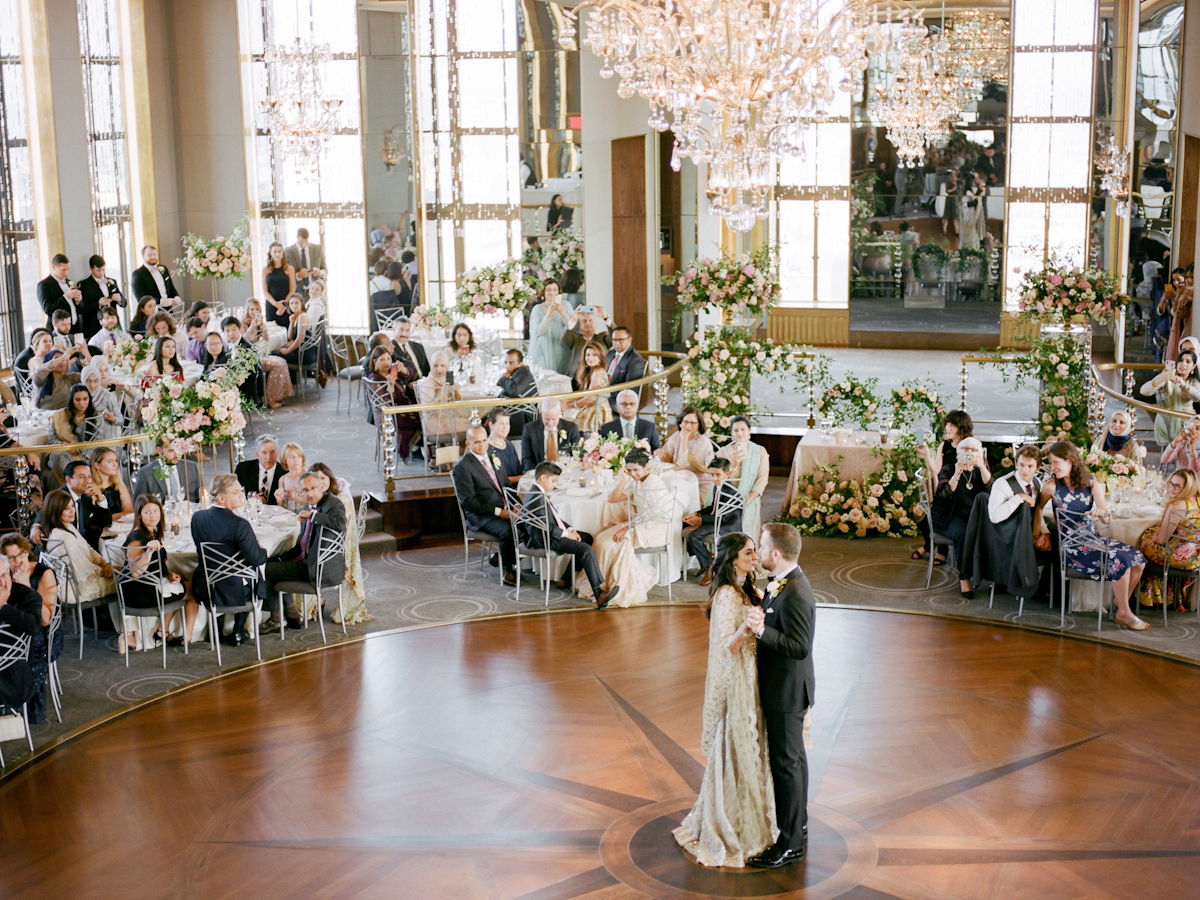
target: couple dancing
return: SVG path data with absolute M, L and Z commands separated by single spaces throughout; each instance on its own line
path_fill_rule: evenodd
M 710 619 L 708 666 L 704 699 L 701 746 L 708 762 L 695 806 L 673 833 L 679 845 L 704 866 L 776 868 L 803 861 L 806 847 L 808 772 L 803 736 L 805 713 L 814 700 L 814 672 L 811 654 L 815 614 L 813 591 L 798 565 L 801 537 L 794 527 L 776 522 L 764 526 L 758 550 L 750 537 L 740 533 L 726 535 L 718 543 L 706 613 Z M 772 576 L 762 592 L 756 587 L 754 574 L 760 564 Z

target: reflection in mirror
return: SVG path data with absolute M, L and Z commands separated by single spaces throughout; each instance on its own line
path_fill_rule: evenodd
M 850 329 L 859 332 L 958 332 L 982 335 L 999 334 L 1000 304 L 999 264 L 1004 230 L 1008 105 L 1009 7 L 989 6 L 985 9 L 926 10 L 929 33 L 898 59 L 872 56 L 853 104 Z M 945 99 L 934 116 L 927 94 Z M 905 102 L 915 94 L 923 97 L 918 103 Z

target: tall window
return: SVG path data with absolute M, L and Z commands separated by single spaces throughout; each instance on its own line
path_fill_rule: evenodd
M 96 252 L 105 258 L 108 275 L 124 286 L 135 267 L 130 197 L 130 185 L 121 66 L 121 54 L 117 0 L 77 0 L 78 7 L 86 134 L 90 175 L 93 241 Z
M 297 228 L 308 228 L 310 241 L 323 246 L 328 274 L 327 291 L 329 325 L 341 329 L 367 328 L 366 267 L 366 240 L 356 0 L 239 0 L 241 50 L 250 63 L 242 72 L 243 109 L 247 126 L 247 159 L 256 267 L 265 266 L 267 247 L 275 240 L 287 246 L 295 241 Z M 295 99 L 278 66 L 269 66 L 264 57 L 267 47 L 291 48 L 300 45 L 328 45 L 329 57 L 320 74 L 324 100 L 339 100 L 337 128 L 325 142 L 314 167 L 304 164 L 272 137 L 263 103 L 272 99 Z
M 25 330 L 22 320 L 22 296 L 26 297 L 34 319 L 45 320 L 35 300 L 37 259 L 30 152 L 28 141 L 26 96 L 22 63 L 18 0 L 0 0 L 0 21 L 6 24 L 0 28 L 0 269 L 0 354 L 7 365 L 25 342 Z

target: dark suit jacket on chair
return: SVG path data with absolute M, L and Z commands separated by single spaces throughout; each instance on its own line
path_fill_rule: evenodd
M 544 425 L 540 417 L 525 426 L 522 436 L 522 465 L 528 472 L 545 459 L 545 450 L 546 438 Z M 569 454 L 572 446 L 578 443 L 580 436 L 578 428 L 575 424 L 566 420 L 560 420 L 558 427 L 558 447 L 560 459 Z
M 613 360 L 616 356 L 616 350 L 610 350 L 607 356 L 607 364 L 610 371 L 610 385 L 615 388 L 620 385 L 637 380 L 645 376 L 646 361 L 635 349 L 631 348 L 624 355 L 618 365 L 615 372 L 611 372 Z M 620 391 L 615 389 L 609 399 L 610 405 L 614 413 L 616 413 L 616 399 Z
M 701 519 L 702 527 L 708 526 L 708 533 L 712 533 L 715 524 L 715 509 L 718 499 L 730 500 L 740 494 L 737 484 L 729 477 L 721 484 L 719 492 L 714 492 L 714 501 L 697 512 Z M 728 513 L 722 517 L 720 533 L 715 537 L 719 541 L 722 536 L 742 531 L 742 509 L 739 508 Z
M 52 316 L 54 312 L 60 309 L 70 312 L 75 311 L 75 320 L 71 329 L 71 333 L 82 333 L 78 310 L 75 303 L 65 297 L 63 290 L 57 280 L 52 276 L 48 276 L 37 283 L 37 295 L 38 301 L 46 315 L 46 328 L 52 328 Z
M 248 496 L 259 491 L 259 463 L 257 459 L 242 461 L 235 468 L 235 475 Z M 284 471 L 283 466 L 277 463 L 273 471 L 269 487 L 267 503 L 271 505 L 277 505 L 275 494 Z
M 168 492 L 167 480 L 159 477 L 156 471 L 159 461 L 156 457 L 141 466 L 135 481 L 133 495 L 135 502 L 138 496 L 149 493 L 154 494 L 165 500 Z M 179 459 L 176 464 L 177 477 L 181 486 L 185 489 L 190 502 L 199 503 L 201 478 L 197 463 L 187 459 Z
M 251 567 L 261 567 L 267 560 L 266 550 L 260 546 L 249 521 L 218 505 L 195 513 L 191 522 L 191 530 L 199 560 L 198 568 L 193 579 L 193 592 L 200 603 L 209 601 L 203 556 L 200 552 L 200 543 L 214 543 L 222 553 L 231 556 L 239 556 Z M 261 578 L 255 580 L 227 578 L 215 585 L 212 601 L 216 606 L 242 606 L 251 602 L 256 591 L 265 597 L 265 584 Z
M 158 268 L 163 278 L 167 293 L 167 297 L 163 298 L 147 266 L 143 265 L 134 271 L 131 281 L 132 292 L 136 303 L 143 297 L 148 296 L 152 297 L 161 302 L 165 299 L 178 298 L 179 294 L 173 283 L 169 272 L 166 267 L 160 264 Z
M 806 576 L 797 567 L 787 577 L 787 583 L 773 598 L 769 595 L 764 598 L 765 626 L 762 636 L 758 638 L 757 663 L 761 704 L 763 708 L 799 713 L 812 706 L 815 696 L 815 677 L 812 656 L 812 647 L 815 625 L 815 598 Z
M 480 530 L 485 521 L 496 518 L 495 510 L 505 508 L 505 500 L 483 468 L 483 464 L 471 453 L 467 453 L 461 458 L 452 471 L 456 489 L 468 528 L 475 531 Z M 497 482 L 503 484 L 503 468 L 495 469 L 494 457 L 489 449 L 488 457 L 496 474 Z
M 104 296 L 94 276 L 90 275 L 77 284 L 82 296 L 78 306 L 81 331 L 85 336 L 90 337 L 100 330 L 99 313 L 101 306 L 113 303 L 124 306 L 125 301 L 115 280 L 105 277 L 109 297 Z
M 649 444 L 652 452 L 659 450 L 661 446 L 661 442 L 655 424 L 639 417 L 635 421 L 635 435 L 637 439 L 645 439 Z M 598 433 L 601 438 L 612 435 L 619 438 L 623 437 L 623 429 L 624 423 L 619 416 L 599 428 Z
M 964 545 L 964 557 L 960 569 L 960 577 L 969 580 L 974 587 L 983 581 L 989 581 L 1017 597 L 1031 598 L 1036 595 L 1039 584 L 1038 564 L 1032 534 L 1032 510 L 1023 501 L 1008 518 L 998 523 L 992 523 L 988 511 L 989 494 L 983 493 L 976 498 L 967 527 Z

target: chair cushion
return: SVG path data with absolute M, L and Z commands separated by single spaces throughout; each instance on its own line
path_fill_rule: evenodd
M 479 541 L 489 543 L 497 543 L 499 539 L 492 535 L 486 533 L 478 532 L 468 531 L 466 535 L 469 540 Z
M 338 378 L 349 380 L 355 380 L 363 377 L 363 366 L 355 365 L 342 368 L 338 373 Z

